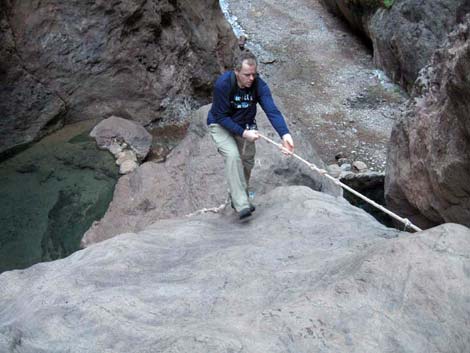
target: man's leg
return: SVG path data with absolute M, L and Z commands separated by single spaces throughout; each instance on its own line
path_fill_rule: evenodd
M 226 177 L 232 200 L 233 205 L 237 212 L 250 208 L 248 197 L 246 192 L 247 186 L 244 169 L 237 143 L 233 135 L 221 126 L 217 124 L 211 124 L 209 128 L 211 136 L 219 152 L 224 158 Z
M 244 169 L 244 173 L 247 186 L 247 193 L 249 186 L 249 181 L 251 176 L 251 172 L 254 166 L 255 160 L 256 146 L 254 142 L 250 142 L 246 140 L 239 136 L 235 137 Z

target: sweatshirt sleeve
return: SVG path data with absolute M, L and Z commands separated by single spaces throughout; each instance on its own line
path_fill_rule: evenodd
M 220 125 L 232 133 L 242 136 L 244 131 L 245 130 L 231 119 L 230 112 L 230 84 L 227 84 L 226 80 L 218 79 L 215 85 L 213 96 L 213 101 L 211 111 L 215 119 L 216 123 Z
M 281 137 L 289 132 L 287 125 L 283 116 L 275 104 L 270 90 L 267 84 L 263 80 L 259 78 L 258 86 L 259 102 L 263 110 L 266 114 L 269 120 L 273 127 L 279 135 Z

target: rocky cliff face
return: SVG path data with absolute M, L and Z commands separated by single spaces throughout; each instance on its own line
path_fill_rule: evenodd
M 424 227 L 445 222 L 456 222 L 470 226 L 470 99 L 470 24 L 470 16 L 467 16 L 465 24 L 452 33 L 445 47 L 434 55 L 432 63 L 421 72 L 414 88 L 414 95 L 409 104 L 407 112 L 393 129 L 388 156 L 388 168 L 385 183 L 387 204 L 392 208 L 406 214 L 418 224 Z
M 431 1 L 421 0 L 395 0 L 390 9 L 380 8 L 371 18 L 369 24 L 369 32 L 373 43 L 375 64 L 382 69 L 395 81 L 410 91 L 421 69 L 428 64 L 434 52 L 441 47 L 448 35 L 470 10 L 470 0 L 435 0 Z
M 62 126 L 66 110 L 66 103 L 40 80 L 28 70 L 18 54 L 14 35 L 9 24 L 6 14 L 6 9 L 3 4 L 0 10 L 0 128 L 0 159 L 14 153 L 20 148 L 36 139 L 41 137 L 49 131 Z
M 470 0 L 435 0 L 431 1 L 419 0 L 397 0 L 393 1 L 369 0 L 320 0 L 331 11 L 344 18 L 356 29 L 362 32 L 371 39 L 373 47 L 375 64 L 382 69 L 397 83 L 410 90 L 418 75 L 420 69 L 427 65 L 433 53 L 443 44 L 448 34 L 464 17 L 470 10 Z
M 381 5 L 381 1 L 369 0 L 358 0 L 354 1 L 342 0 L 320 0 L 320 3 L 332 13 L 346 20 L 354 30 L 369 37 L 368 30 L 368 23 L 372 15 Z
M 349 353 L 405 352 L 413 353 L 436 352 L 467 352 L 470 345 L 470 305 L 470 279 L 469 275 L 470 229 L 450 223 L 416 234 L 403 233 L 377 223 L 371 216 L 342 199 L 297 186 L 277 188 L 259 199 L 259 208 L 251 222 L 240 224 L 231 213 L 202 215 L 162 220 L 137 233 L 123 234 L 78 252 L 65 259 L 36 265 L 26 270 L 6 272 L 0 275 L 0 352 L 182 352 L 195 353 L 314 352 Z
M 65 1 L 59 0 L 37 1 L 20 1 L 6 0 L 2 5 L 0 23 L 0 63 L 0 107 L 2 115 L 0 130 L 0 154 L 31 141 L 61 124 L 90 118 L 105 117 L 113 114 L 145 124 L 161 119 L 171 121 L 183 119 L 188 108 L 207 100 L 211 92 L 211 86 L 217 74 L 231 62 L 236 40 L 222 14 L 217 0 L 192 1 L 188 0 L 138 1 Z

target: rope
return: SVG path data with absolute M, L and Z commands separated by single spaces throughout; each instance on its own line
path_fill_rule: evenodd
M 326 170 L 318 168 L 314 164 L 307 161 L 296 154 L 289 152 L 286 148 L 258 132 L 259 137 L 287 152 L 295 158 L 306 164 L 311 169 L 331 180 L 336 184 L 340 186 L 353 194 L 358 197 L 372 205 L 405 225 L 404 231 L 408 227 L 416 231 L 421 231 L 423 230 L 411 223 L 408 219 L 400 217 L 391 211 L 382 206 L 378 204 L 374 201 L 361 194 L 350 187 L 343 183 L 338 179 L 328 175 Z
M 186 217 L 191 217 L 211 212 L 212 213 L 219 213 L 225 209 L 228 203 L 228 201 L 224 203 L 217 207 L 209 208 L 204 208 L 196 211 L 192 213 L 186 215 Z

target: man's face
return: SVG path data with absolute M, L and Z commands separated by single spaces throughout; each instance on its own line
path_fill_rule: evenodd
M 256 65 L 254 64 L 250 65 L 246 60 L 244 61 L 243 61 L 241 69 L 239 71 L 235 69 L 235 73 L 239 87 L 243 89 L 244 88 L 250 88 L 253 83 L 256 77 Z

